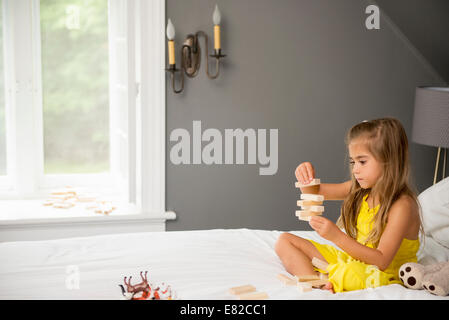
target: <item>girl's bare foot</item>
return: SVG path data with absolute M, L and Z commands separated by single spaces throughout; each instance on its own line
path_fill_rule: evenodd
M 333 285 L 330 281 L 321 288 L 324 290 L 328 290 L 332 293 L 335 293 L 333 289 Z

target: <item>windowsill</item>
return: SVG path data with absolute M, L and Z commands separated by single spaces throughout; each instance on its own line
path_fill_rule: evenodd
M 70 208 L 56 208 L 42 205 L 46 201 L 41 199 L 13 200 L 0 200 L 0 242 L 46 240 L 112 234 L 124 233 L 165 231 L 166 221 L 176 219 L 176 212 L 162 210 L 155 212 L 139 212 L 135 205 L 123 202 L 113 201 L 115 209 L 108 214 L 98 213 L 90 209 L 85 208 L 93 203 L 77 203 Z
M 158 221 L 167 220 L 172 220 L 176 218 L 176 214 L 172 212 L 144 213 L 139 213 L 135 205 L 124 203 L 114 202 L 115 209 L 108 214 L 98 213 L 91 209 L 86 209 L 93 204 L 89 203 L 78 203 L 70 208 L 54 208 L 50 206 L 43 206 L 45 200 L 39 199 L 34 199 L 30 200 L 0 200 L 0 226 L 21 226 L 43 224 L 51 225 L 55 224 L 78 223 L 97 223 L 132 222 L 158 220 Z
M 176 219 L 176 213 L 170 211 L 139 213 L 131 210 L 127 211 L 122 205 L 123 212 L 118 210 L 107 215 L 103 214 L 98 214 L 84 210 L 65 209 L 49 208 L 42 209 L 42 202 L 38 200 L 8 200 L 4 201 L 0 201 L 0 215 L 4 217 L 0 221 L 0 242 L 47 240 L 80 237 L 84 237 L 109 234 L 145 232 L 161 232 L 166 231 L 165 226 L 167 220 L 172 220 Z M 6 205 L 6 212 L 13 212 L 11 211 L 13 201 L 21 203 L 16 205 L 21 209 L 16 212 L 16 217 L 7 216 L 4 214 Z

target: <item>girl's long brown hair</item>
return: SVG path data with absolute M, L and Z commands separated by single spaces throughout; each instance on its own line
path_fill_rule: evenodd
M 381 164 L 383 168 L 383 172 L 381 176 L 371 189 L 362 189 L 360 185 L 353 175 L 351 165 L 350 170 L 352 184 L 349 195 L 346 198 L 343 203 L 340 216 L 336 224 L 341 228 L 344 227 L 347 234 L 356 240 L 357 236 L 357 219 L 361 204 L 364 196 L 368 194 L 377 195 L 380 203 L 379 209 L 374 218 L 373 227 L 364 244 L 370 243 L 377 247 L 386 224 L 388 216 L 387 214 L 393 204 L 400 196 L 405 195 L 409 196 L 416 204 L 419 210 L 419 204 L 416 191 L 411 185 L 410 181 L 410 172 L 407 135 L 402 125 L 397 119 L 391 118 L 383 118 L 370 121 L 365 121 L 354 126 L 349 130 L 345 140 L 347 146 L 356 139 L 365 143 L 369 151 Z M 423 231 L 421 222 L 420 231 Z

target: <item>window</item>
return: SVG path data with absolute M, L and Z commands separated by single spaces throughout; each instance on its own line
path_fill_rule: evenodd
M 89 188 L 102 196 L 108 196 L 129 206 L 127 211 L 142 213 L 163 220 L 165 211 L 165 32 L 165 5 L 163 0 L 148 1 L 134 0 L 1 0 L 4 11 L 2 25 L 4 38 L 0 43 L 4 51 L 4 63 L 0 64 L 0 73 L 6 76 L 1 81 L 0 99 L 0 187 L 8 184 L 10 191 L 0 188 L 0 202 L 37 199 L 42 202 L 53 189 L 68 186 Z M 0 209 L 0 221 L 3 214 L 11 216 L 11 209 Z M 15 205 L 20 211 L 21 205 Z
M 40 0 L 40 22 L 42 74 L 43 130 L 44 152 L 44 173 L 53 174 L 86 173 L 101 173 L 109 171 L 109 97 L 108 6 L 108 0 L 85 1 L 65 0 Z

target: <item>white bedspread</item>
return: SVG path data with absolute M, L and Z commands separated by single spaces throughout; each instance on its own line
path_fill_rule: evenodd
M 286 272 L 274 250 L 274 244 L 281 232 L 243 229 L 228 230 L 218 229 L 201 231 L 157 232 L 122 234 L 56 240 L 0 243 L 0 299 L 121 299 L 121 291 L 118 285 L 123 283 L 123 276 L 132 276 L 132 284 L 140 282 L 139 272 L 148 270 L 149 283 L 158 284 L 164 282 L 170 284 L 180 299 L 233 299 L 227 292 L 230 287 L 248 284 L 254 285 L 258 291 L 266 291 L 271 299 L 449 299 L 435 296 L 422 290 L 418 291 L 407 289 L 400 285 L 391 285 L 378 288 L 335 294 L 318 289 L 305 293 L 299 293 L 294 286 L 286 287 L 276 278 L 277 274 Z M 68 289 L 66 285 L 67 278 L 75 269 L 79 270 L 79 289 Z M 295 231 L 297 235 L 324 243 L 328 243 L 312 231 Z

